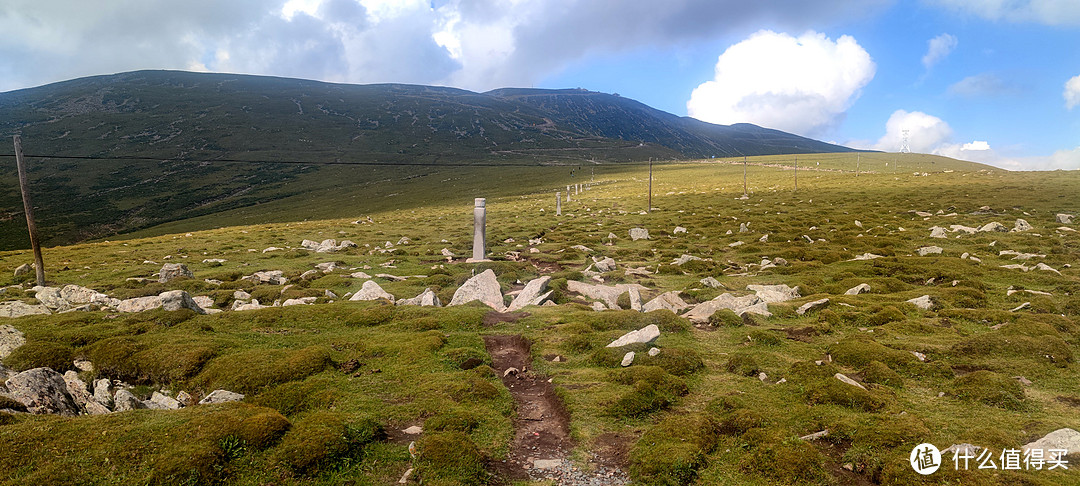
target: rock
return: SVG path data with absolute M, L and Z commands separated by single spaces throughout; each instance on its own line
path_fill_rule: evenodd
M 527 283 L 525 287 L 514 299 L 507 309 L 507 313 L 519 310 L 530 305 L 540 305 L 550 294 L 550 292 L 542 294 L 546 289 L 551 277 L 549 276 L 542 276 Z
M 243 290 L 236 290 L 233 294 L 234 300 L 249 300 L 253 297 L 250 294 Z
M 499 312 L 504 312 L 506 308 L 500 286 L 494 273 L 490 268 L 481 273 L 472 277 L 456 290 L 449 305 L 451 306 L 460 305 L 474 301 L 479 301 L 485 304 Z
M 598 260 L 594 257 L 593 260 L 596 271 L 603 273 L 614 271 L 616 270 L 616 263 L 614 259 L 608 257 Z
M 261 305 L 257 299 L 252 299 L 250 303 L 244 303 L 240 301 L 235 301 L 230 309 L 234 311 L 239 311 L 256 310 L 268 307 L 268 306 Z
M 174 311 L 182 309 L 189 309 L 201 314 L 206 314 L 206 311 L 199 306 L 186 291 L 180 290 L 165 291 L 158 296 L 161 298 L 161 306 L 164 311 Z
M 921 256 L 925 256 L 931 254 L 941 254 L 943 250 L 941 247 L 935 246 L 929 246 L 927 247 L 922 247 L 917 249 L 916 252 Z
M 921 309 L 926 310 L 930 310 L 933 306 L 933 299 L 928 295 L 924 295 L 919 297 L 907 300 L 906 303 L 911 303 Z
M 320 253 L 336 252 L 347 248 L 356 247 L 356 244 L 348 240 L 343 240 L 339 245 L 335 239 L 326 239 L 321 242 L 317 242 L 310 240 L 304 240 L 300 243 L 302 248 Z
M 57 414 L 65 416 L 73 416 L 78 415 L 79 409 L 67 392 L 67 385 L 62 375 L 49 368 L 35 368 L 17 374 L 6 381 L 6 386 L 11 397 L 26 406 L 28 412 L 35 414 Z
M 680 266 L 687 263 L 691 261 L 704 261 L 704 259 L 699 257 L 686 254 L 684 254 L 672 262 L 672 265 Z
M 767 313 L 767 303 L 763 302 L 757 295 L 735 296 L 729 293 L 724 293 L 714 299 L 698 304 L 682 316 L 687 318 L 696 324 L 705 324 L 714 313 L 721 309 L 729 309 L 739 315 L 749 312 L 768 316 L 769 314 L 762 313 L 762 310 Z
M 661 294 L 648 302 L 640 309 L 644 312 L 650 312 L 655 310 L 666 309 L 676 313 L 691 306 L 679 297 L 679 292 L 675 291 L 670 291 Z
M 931 232 L 930 237 L 933 238 L 947 238 L 948 236 L 947 232 L 946 232 L 945 228 L 935 226 L 931 228 Z
M 146 408 L 142 401 L 138 400 L 131 392 L 122 388 L 116 390 L 113 398 L 114 404 L 114 412 L 120 412 Z
M 969 234 L 976 234 L 979 230 L 978 228 L 970 227 L 962 225 L 958 225 L 954 224 L 949 226 L 952 232 L 963 232 Z
M 430 288 L 426 288 L 422 293 L 413 298 L 400 300 L 395 303 L 398 305 L 405 305 L 424 306 L 441 307 L 442 305 L 439 298 L 437 296 Z
M 503 378 L 504 376 L 504 378 L 510 375 L 517 375 L 521 371 L 515 367 L 510 367 L 504 370 Z
M 594 302 L 591 304 L 591 308 L 595 311 L 603 311 L 609 309 L 601 302 Z
M 93 397 L 93 401 L 111 409 L 114 403 L 111 388 L 111 381 L 105 378 L 94 380 Z
M 167 396 L 157 391 L 154 391 L 149 401 L 154 404 L 160 409 L 171 410 L 178 410 L 183 405 L 177 400 Z
M 909 351 L 921 362 L 925 362 L 926 360 L 926 355 L 920 352 L 916 351 Z
M 304 272 L 300 276 L 300 280 L 310 280 L 318 277 L 320 273 L 318 270 L 309 270 Z
M 558 469 L 564 465 L 564 461 L 560 459 L 535 459 L 532 463 L 532 468 L 540 470 L 553 470 Z
M 925 218 L 933 216 L 933 214 L 928 212 L 922 211 L 915 211 L 915 214 L 920 217 L 924 217 Z
M 119 312 L 130 313 L 140 312 L 158 308 L 162 306 L 162 298 L 159 296 L 147 296 L 123 300 L 117 305 L 117 309 Z
M 635 351 L 630 351 L 625 354 L 620 363 L 622 367 L 626 367 L 630 366 L 633 362 L 635 357 Z
M 35 298 L 43 305 L 51 309 L 61 311 L 68 309 L 71 306 L 60 296 L 60 289 L 53 287 L 35 287 L 31 290 L 35 292 Z
M 1029 224 L 1026 220 L 1022 219 L 1018 219 L 1015 221 L 1014 228 L 1010 231 L 1015 232 L 1020 232 L 1029 231 L 1033 229 L 1032 225 Z
M 603 301 L 607 308 L 614 309 L 620 309 L 616 301 L 620 295 L 628 291 L 631 286 L 636 287 L 639 291 L 647 289 L 645 287 L 637 284 L 619 284 L 614 286 L 594 285 L 587 284 L 573 280 L 567 281 L 567 290 L 571 292 L 576 292 L 586 297 Z
M 1055 217 L 1055 222 L 1062 224 L 1071 224 L 1072 220 L 1075 216 L 1070 214 L 1058 213 Z M 25 266 L 27 265 L 22 265 Z
M 185 391 L 181 391 L 176 395 L 176 400 L 184 407 L 196 405 L 197 403 L 190 394 Z
M 300 305 L 309 305 L 314 304 L 318 297 L 312 297 L 307 297 L 288 299 L 282 303 L 282 307 Z
M 573 249 L 587 253 L 590 253 L 594 251 L 590 248 L 580 244 L 578 245 L 574 245 L 569 248 Z
M 798 286 L 793 288 L 781 283 L 780 285 L 748 285 L 747 290 L 754 291 L 759 299 L 767 303 L 774 303 L 783 302 L 794 299 L 799 298 Z
M 1027 309 L 1031 307 L 1031 302 L 1025 302 L 1010 310 L 1010 312 L 1016 312 L 1022 310 Z
M 70 370 L 64 373 L 63 377 L 66 387 L 67 394 L 69 395 L 78 407 L 85 407 L 88 401 L 92 400 L 92 396 L 86 383 L 80 379 L 77 372 Z
M 199 405 L 212 404 L 218 404 L 243 400 L 244 396 L 245 395 L 241 394 L 219 389 L 212 392 L 198 402 Z
M 186 278 L 194 278 L 193 273 L 184 264 L 176 263 L 177 264 L 167 263 L 162 266 L 159 272 L 158 282 L 163 283 L 170 281 L 174 279 L 183 277 Z
M 60 298 L 70 304 L 106 303 L 110 300 L 108 296 L 88 288 L 76 285 L 65 285 L 60 291 Z
M 283 271 L 279 270 L 275 270 L 273 271 L 260 271 L 246 277 L 243 277 L 243 279 L 252 281 L 258 284 L 285 285 L 288 281 L 283 275 Z
M 366 273 L 362 271 L 358 271 L 360 272 L 355 272 L 349 275 L 353 278 L 364 279 L 371 279 L 372 277 Z
M 1033 384 L 1030 380 L 1023 376 L 1014 376 L 1013 378 L 1017 380 L 1022 386 L 1030 386 Z
M 941 451 L 942 458 L 948 453 L 963 455 L 969 455 L 976 458 L 982 447 L 973 445 L 968 443 L 962 443 L 960 444 L 953 444 L 949 447 Z
M 652 342 L 660 336 L 660 331 L 657 325 L 651 324 L 641 329 L 628 332 L 606 346 L 610 348 L 620 347 L 632 344 Z
M 1049 266 L 1044 263 L 1039 263 L 1035 265 L 1034 269 L 1039 270 L 1048 271 L 1061 275 L 1061 272 Z
M 338 295 L 331 290 L 329 289 L 325 289 L 324 292 L 324 296 L 328 298 L 329 299 L 339 299 Z
M 54 313 L 48 307 L 42 306 L 32 306 L 27 303 L 20 300 L 14 300 L 7 302 L 0 302 L 0 318 L 21 318 L 25 315 L 49 314 Z
M 764 243 L 768 242 L 769 235 L 767 233 L 760 238 L 759 239 L 758 241 Z
M 758 378 L 761 382 L 765 382 L 768 378 L 768 376 L 767 374 L 763 372 L 759 372 L 758 377 Z
M 687 229 L 685 227 L 677 226 L 673 229 L 673 234 L 678 234 L 683 233 L 683 234 L 687 233 Z
M 76 359 L 72 361 L 75 368 L 81 371 L 90 372 L 94 371 L 93 363 L 88 360 L 84 360 Z
M 980 232 L 1008 232 L 1009 230 L 1005 226 L 998 222 L 992 222 L 984 225 L 977 230 Z
M 879 258 L 883 258 L 885 256 L 873 254 L 868 252 L 863 254 L 855 256 L 851 261 L 859 261 L 870 260 Z
M 0 326 L 0 362 L 9 355 L 16 349 L 25 344 L 25 338 L 23 333 L 14 327 L 5 324 Z
M 844 295 L 857 295 L 870 292 L 871 288 L 868 284 L 862 283 L 846 291 Z
M 660 348 L 655 347 L 651 347 L 648 352 L 648 356 L 653 357 L 658 356 L 661 352 Z
M 844 383 L 857 387 L 861 389 L 866 390 L 865 386 L 852 379 L 841 373 L 835 373 L 834 377 Z
M 713 277 L 706 277 L 698 281 L 703 285 L 710 288 L 721 288 L 722 284 L 718 280 Z
M 745 233 L 750 231 L 748 227 L 747 223 L 743 222 L 745 223 L 740 223 L 739 233 Z
M 1063 428 L 1054 431 L 1035 441 L 1025 445 L 1021 448 L 1022 452 L 1026 454 L 1029 449 L 1042 449 L 1045 453 L 1046 458 L 1050 459 L 1052 455 L 1050 452 L 1051 449 L 1068 451 L 1068 454 L 1077 454 L 1080 450 L 1080 432 L 1070 428 Z
M 338 267 L 337 262 L 324 262 L 315 265 L 315 269 L 323 273 L 331 273 L 335 271 Z
M 103 415 L 107 414 L 112 413 L 110 409 L 106 406 L 96 401 L 92 400 L 85 405 L 85 409 L 88 414 L 93 416 L 96 415 Z
M 639 290 L 635 287 L 630 287 L 628 291 L 629 296 L 630 308 L 632 310 L 641 312 L 643 311 L 642 300 Z
M 361 289 L 348 299 L 351 301 L 367 301 L 385 299 L 393 303 L 395 302 L 395 297 L 384 290 L 373 280 L 369 280 L 364 282 Z
M 828 298 L 824 298 L 818 300 L 806 303 L 799 307 L 796 311 L 798 315 L 803 315 L 809 312 L 816 311 L 826 308 L 829 305 L 830 301 Z
M 212 297 L 206 296 L 195 296 L 191 298 L 195 303 L 197 305 L 204 310 L 209 309 L 214 307 L 214 301 Z
M 23 264 L 19 266 L 14 270 L 14 276 L 19 277 L 27 275 L 33 271 L 33 267 L 29 264 Z
M 416 435 L 420 434 L 424 431 L 423 430 L 421 426 L 416 426 L 414 425 L 402 430 L 403 433 L 409 435 Z
M 609 234 L 607 237 L 607 238 L 609 241 L 609 243 L 614 241 L 618 237 L 613 233 L 609 232 Z
M 800 437 L 800 440 L 808 441 L 826 437 L 830 431 L 827 429 L 821 431 L 803 436 Z
M 636 241 L 642 239 L 649 239 L 649 234 L 647 230 L 643 228 L 633 228 L 629 230 L 629 234 L 632 241 Z

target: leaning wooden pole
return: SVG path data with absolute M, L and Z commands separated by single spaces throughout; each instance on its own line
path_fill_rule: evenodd
M 649 173 L 648 196 L 648 203 L 647 212 L 651 212 L 652 206 L 651 202 L 652 200 L 652 190 L 653 168 L 653 163 L 650 157 L 649 164 Z
M 33 211 L 33 207 L 28 188 L 28 181 L 25 169 L 21 145 L 21 140 L 19 135 L 13 136 L 17 167 L 19 181 L 31 245 L 35 256 L 36 280 L 38 286 L 45 286 L 45 280 L 43 259 L 37 235 L 37 231 Z

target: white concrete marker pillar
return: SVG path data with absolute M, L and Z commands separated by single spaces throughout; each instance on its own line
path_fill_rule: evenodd
M 486 198 L 475 198 L 474 205 L 474 231 L 473 250 L 472 261 L 484 261 L 486 253 L 485 249 L 486 237 Z
M 561 216 L 561 194 L 558 192 L 556 192 L 556 214 L 557 216 Z

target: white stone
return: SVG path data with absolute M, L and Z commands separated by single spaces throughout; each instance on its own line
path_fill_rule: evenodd
M 716 278 L 709 276 L 711 277 L 706 277 L 698 281 L 705 286 L 711 288 L 719 288 L 723 286 Z
M 1008 228 L 998 222 L 992 222 L 986 224 L 982 226 L 977 230 L 980 232 L 1009 232 Z
M 672 265 L 680 266 L 687 263 L 691 261 L 704 261 L 704 259 L 699 257 L 686 254 L 684 254 L 672 262 Z
M 1033 228 L 1026 220 L 1022 219 L 1018 219 L 1015 221 L 1014 228 L 1010 231 L 1015 232 L 1020 232 L 1029 231 L 1033 229 Z
M 57 414 L 67 416 L 74 416 L 78 414 L 79 409 L 68 393 L 67 384 L 63 376 L 50 368 L 35 368 L 17 374 L 6 380 L 5 384 L 8 391 L 8 395 L 24 405 L 31 414 Z
M 857 387 L 861 389 L 866 390 L 865 386 L 852 379 L 841 373 L 835 373 L 834 377 L 844 383 Z
M 145 405 L 139 400 L 129 391 L 123 388 L 116 389 L 113 399 L 114 403 L 114 411 L 120 412 L 145 408 Z
M 172 410 L 176 410 L 182 407 L 180 402 L 157 391 L 154 391 L 149 401 L 157 406 L 161 409 Z
M 651 357 L 655 357 L 661 353 L 660 349 L 656 347 L 651 347 L 653 348 L 650 348 L 647 354 Z
M 606 346 L 610 348 L 620 347 L 632 344 L 652 342 L 660 336 L 660 331 L 657 325 L 651 324 L 641 329 L 628 332 Z
M 622 367 L 626 367 L 630 366 L 633 362 L 635 357 L 635 352 L 630 351 L 625 354 L 620 363 Z
M 643 311 L 642 300 L 639 290 L 635 287 L 631 287 L 628 291 L 629 296 L 630 308 L 632 310 L 641 312 Z
M 206 314 L 206 311 L 196 304 L 189 294 L 186 291 L 180 290 L 165 291 L 158 296 L 161 298 L 161 306 L 164 311 L 174 311 L 182 309 L 189 309 L 201 314 Z
M 159 272 L 159 277 L 158 281 L 162 283 L 167 282 L 174 279 L 183 277 L 190 278 L 194 277 L 193 273 L 183 264 L 179 264 L 165 263 Z
M 748 285 L 747 289 L 755 292 L 758 298 L 767 303 L 774 303 L 783 302 L 794 299 L 799 298 L 798 286 L 793 288 L 781 283 L 780 285 Z
M 677 226 L 673 229 L 673 234 L 687 233 L 687 229 L 685 227 Z
M 737 314 L 741 315 L 747 312 L 769 316 L 767 307 L 767 303 L 763 302 L 757 295 L 736 296 L 729 293 L 724 293 L 711 300 L 698 304 L 685 314 L 682 315 L 696 324 L 705 324 L 716 311 L 723 309 L 727 309 L 731 310 Z
M 649 239 L 649 234 L 647 230 L 643 228 L 633 228 L 629 230 L 629 234 L 632 241 L 636 241 L 642 239 Z
M 1069 454 L 1077 454 L 1080 450 L 1080 432 L 1071 428 L 1063 428 L 1054 431 L 1039 439 L 1023 446 L 1021 450 L 1025 453 L 1031 449 L 1042 449 L 1048 458 L 1050 458 L 1049 449 L 1063 449 L 1067 450 Z
M 245 395 L 241 394 L 219 389 L 212 392 L 197 403 L 201 405 L 208 404 L 214 404 L 231 402 L 243 400 L 244 396 Z
M 1055 222 L 1062 224 L 1071 224 L 1072 220 L 1075 216 L 1071 214 L 1058 213 L 1055 217 Z
M 441 307 L 441 301 L 433 291 L 429 288 L 425 288 L 423 292 L 415 297 L 410 299 L 403 299 L 396 302 L 397 305 L 405 305 L 424 306 Z
M 456 290 L 449 305 L 452 306 L 465 304 L 474 301 L 479 301 L 499 312 L 504 312 L 506 309 L 500 287 L 495 274 L 490 268 L 466 281 L 463 285 Z
M 863 283 L 845 291 L 845 295 L 857 295 L 870 292 L 871 288 L 869 284 Z
M 935 226 L 931 228 L 931 232 L 930 237 L 933 238 L 947 238 L 948 236 L 945 228 Z
M 516 311 L 530 305 L 540 305 L 552 292 L 544 293 L 551 278 L 550 276 L 543 276 L 536 279 L 530 280 L 518 295 L 516 296 L 507 309 L 508 312 Z
M 928 295 L 924 295 L 919 297 L 907 300 L 905 302 L 913 304 L 919 308 L 925 310 L 930 310 L 933 306 L 933 299 Z
M 16 349 L 23 345 L 26 341 L 23 333 L 17 329 L 9 325 L 0 325 L 0 360 L 4 359 Z
M 941 247 L 935 246 L 929 246 L 925 247 L 922 247 L 916 250 L 919 256 L 924 256 L 932 254 L 941 254 L 943 250 Z
M 367 301 L 385 299 L 392 303 L 395 302 L 395 297 L 384 290 L 373 280 L 369 280 L 364 282 L 361 289 L 348 299 L 351 301 Z
M 859 261 L 870 260 L 879 258 L 883 258 L 885 256 L 873 254 L 868 252 L 863 254 L 858 255 L 849 261 Z
M 416 435 L 420 434 L 424 431 L 423 430 L 421 426 L 416 426 L 414 425 L 402 430 L 403 433 L 409 435 Z
M 650 312 L 656 310 L 665 309 L 676 313 L 691 306 L 680 298 L 677 291 L 670 291 L 661 294 L 648 302 L 640 309 L 644 312 Z
M 827 307 L 830 301 L 828 298 L 821 299 L 806 303 L 801 306 L 796 310 L 797 314 L 802 315 L 806 314 L 806 313 L 823 309 Z

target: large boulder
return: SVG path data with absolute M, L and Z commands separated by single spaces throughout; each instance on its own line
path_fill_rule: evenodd
M 926 247 L 921 247 L 916 250 L 919 256 L 924 256 L 932 254 L 941 254 L 943 250 L 940 246 L 928 246 Z
M 162 300 L 162 308 L 167 311 L 174 311 L 182 309 L 189 309 L 201 314 L 206 314 L 205 310 L 199 306 L 187 292 L 182 290 L 174 290 L 161 293 L 159 296 Z
M 1033 226 L 1023 219 L 1018 219 L 1015 221 L 1014 228 L 1010 231 L 1015 232 L 1021 232 L 1033 230 Z
M 740 315 L 748 312 L 761 315 L 770 316 L 766 303 L 756 295 L 735 296 L 729 293 L 724 293 L 714 299 L 698 304 L 682 316 L 697 324 L 705 324 L 714 313 L 722 309 L 728 309 Z
M 349 301 L 367 301 L 385 299 L 392 303 L 395 302 L 395 297 L 384 290 L 373 280 L 367 280 L 362 286 L 360 290 L 350 297 Z
M 35 287 L 32 289 L 35 293 L 35 298 L 43 305 L 53 310 L 61 311 L 69 309 L 71 307 L 61 295 L 59 288 L 51 287 Z
M 616 270 L 617 266 L 615 260 L 610 257 L 607 257 L 600 259 L 593 257 L 594 267 L 598 272 L 603 273 L 610 272 Z
M 440 307 L 442 306 L 441 302 L 437 295 L 429 288 L 425 288 L 423 292 L 414 298 L 398 300 L 395 304 L 400 305 L 404 305 L 425 306 Z
M 1035 449 L 1041 449 L 1047 459 L 1051 458 L 1050 450 L 1066 450 L 1068 454 L 1075 454 L 1080 453 L 1080 432 L 1071 428 L 1063 428 L 1054 431 L 1041 438 L 1022 447 L 1022 452 L 1026 455 L 1028 450 Z
M 106 378 L 102 378 L 94 381 L 93 394 L 93 401 L 94 401 L 106 407 L 111 408 L 113 405 L 113 395 L 111 389 L 111 384 L 110 380 Z
M 980 232 L 1007 232 L 1010 230 L 999 222 L 991 222 L 982 226 L 977 230 Z
M 636 241 L 642 239 L 649 239 L 649 234 L 647 229 L 641 228 L 633 228 L 629 230 L 629 235 L 632 241 Z
M 551 278 L 550 276 L 542 276 L 527 283 L 524 289 L 521 290 L 511 303 L 507 309 L 508 312 L 516 311 L 530 305 L 539 305 L 549 296 L 551 292 L 544 293 Z
M 1058 213 L 1055 217 L 1056 222 L 1062 224 L 1071 224 L 1072 220 L 1075 216 L 1071 214 Z
M 615 348 L 638 343 L 649 343 L 660 337 L 660 331 L 657 325 L 651 324 L 644 328 L 626 333 L 605 347 Z
M 14 270 L 14 276 L 19 277 L 27 275 L 35 269 L 29 264 L 23 264 L 19 266 Z
M 84 408 L 89 401 L 93 398 L 86 383 L 80 379 L 77 372 L 73 370 L 69 370 L 64 373 L 63 378 L 65 382 L 68 395 L 72 398 L 76 405 Z
M 148 296 L 144 297 L 140 297 L 123 300 L 117 305 L 118 312 L 132 313 L 145 311 L 155 309 L 162 306 L 162 298 L 159 296 Z
M 251 281 L 258 284 L 285 285 L 289 280 L 283 276 L 283 271 L 279 270 L 274 270 L 272 271 L 264 271 L 256 272 L 249 276 L 243 277 L 242 279 Z
M 857 295 L 870 292 L 871 288 L 869 284 L 863 283 L 845 291 L 845 295 Z
M 201 405 L 225 403 L 239 401 L 244 399 L 244 395 L 225 390 L 218 389 L 212 392 L 197 403 Z
M 675 291 L 670 291 L 661 294 L 643 305 L 641 310 L 644 312 L 650 312 L 656 310 L 666 309 L 676 313 L 691 306 L 679 297 L 679 292 Z
M 128 390 L 121 388 L 116 390 L 113 398 L 114 404 L 114 412 L 120 412 L 146 408 L 144 403 Z
M 793 288 L 781 283 L 780 285 L 748 285 L 747 290 L 754 291 L 759 299 L 767 303 L 777 303 L 795 299 L 800 297 L 798 285 Z
M 194 278 L 194 274 L 189 270 L 185 264 L 179 263 L 165 263 L 159 271 L 159 276 L 158 280 L 161 284 L 177 278 Z
M 79 408 L 67 392 L 67 385 L 62 375 L 49 368 L 35 368 L 18 374 L 8 379 L 6 383 L 10 396 L 24 405 L 30 413 L 39 414 L 57 414 L 67 416 L 78 416 Z
M 624 293 L 628 292 L 631 287 L 636 287 L 639 291 L 648 289 L 638 284 L 620 284 L 613 286 L 595 285 L 587 284 L 579 281 L 571 280 L 567 282 L 567 290 L 571 292 L 575 292 L 589 298 L 603 301 L 609 309 L 621 309 L 617 303 L 618 298 Z
M 52 313 L 49 308 L 43 305 L 33 305 L 27 304 L 21 301 L 0 302 L 0 317 L 16 318 L 31 315 L 47 315 Z
M 348 240 L 343 240 L 339 245 L 335 239 L 326 239 L 321 242 L 317 242 L 310 240 L 303 240 L 301 244 L 302 248 L 320 253 L 334 252 L 353 247 L 358 247 L 355 243 Z
M 451 306 L 460 305 L 477 300 L 500 312 L 504 312 L 506 309 L 500 287 L 494 272 L 490 268 L 466 281 L 455 293 L 449 305 Z
M 0 326 L 0 360 L 4 359 L 16 349 L 25 344 L 25 338 L 23 333 L 14 327 L 5 324 Z

